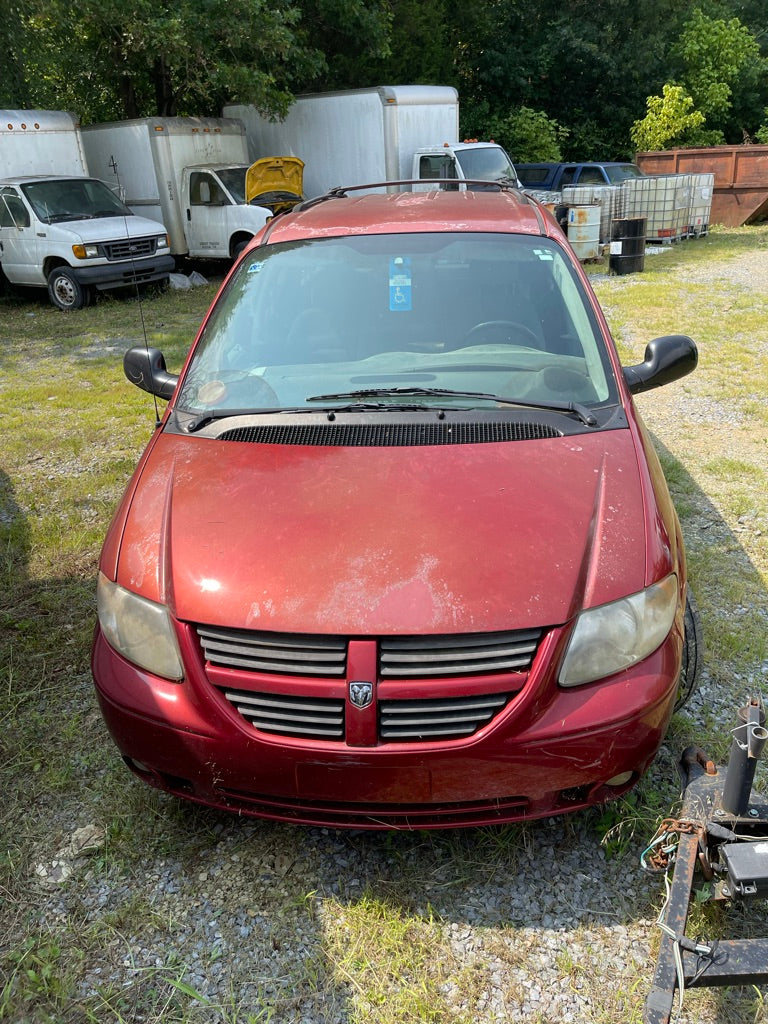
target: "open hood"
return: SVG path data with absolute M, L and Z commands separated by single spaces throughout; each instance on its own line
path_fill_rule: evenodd
M 297 157 L 283 156 L 262 158 L 254 162 L 246 171 L 246 203 L 267 207 L 275 214 L 286 212 L 303 199 L 303 176 L 304 162 Z

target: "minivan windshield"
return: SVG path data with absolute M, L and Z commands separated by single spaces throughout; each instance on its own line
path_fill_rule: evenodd
M 96 179 L 81 178 L 55 179 L 27 183 L 21 186 L 38 219 L 47 224 L 69 221 L 73 221 L 103 217 L 132 216 L 134 215 L 104 183 Z
M 176 408 L 194 413 L 330 407 L 365 397 L 368 405 L 404 404 L 440 408 L 489 408 L 485 394 L 522 402 L 579 403 L 586 408 L 615 400 L 615 387 L 609 361 L 593 311 L 566 253 L 554 242 L 539 236 L 458 232 L 331 237 L 274 244 L 253 250 L 236 271 L 212 312 L 178 388 Z

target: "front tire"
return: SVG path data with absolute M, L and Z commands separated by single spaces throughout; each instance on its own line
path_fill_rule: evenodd
M 90 298 L 90 290 L 79 282 L 70 268 L 65 266 L 61 266 L 53 269 L 48 276 L 48 292 L 51 303 L 58 308 L 64 311 L 71 311 L 80 309 L 88 305 Z
M 699 613 L 689 587 L 686 597 L 686 604 L 684 622 L 684 640 L 681 669 L 674 711 L 680 710 L 688 701 L 692 695 L 698 688 L 703 658 L 703 645 L 701 624 Z
M 233 245 L 232 250 L 232 257 L 233 263 L 237 261 L 242 253 L 249 244 L 251 240 L 251 236 L 247 238 L 242 239 Z

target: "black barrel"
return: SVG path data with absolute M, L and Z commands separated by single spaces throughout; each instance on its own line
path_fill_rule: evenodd
M 625 274 L 644 271 L 644 265 L 646 234 L 646 218 L 613 219 L 610 248 L 609 269 L 611 273 L 620 274 Z

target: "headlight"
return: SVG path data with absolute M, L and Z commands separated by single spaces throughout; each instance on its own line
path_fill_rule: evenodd
M 99 623 L 106 639 L 114 649 L 132 663 L 166 679 L 179 680 L 183 678 L 183 669 L 176 636 L 167 607 L 147 600 L 113 583 L 100 572 L 97 589 L 97 602 Z
M 658 648 L 668 635 L 674 621 L 678 600 L 677 577 L 673 574 L 641 592 L 615 602 L 584 611 L 578 617 L 559 673 L 559 683 L 563 686 L 576 686 L 609 676 L 645 658 Z
M 97 258 L 100 254 L 98 245 L 92 244 L 84 245 L 78 244 L 72 246 L 72 250 L 75 257 L 78 259 Z
M 169 236 L 166 234 L 160 235 L 157 239 L 157 249 L 166 248 L 170 248 L 170 243 Z

